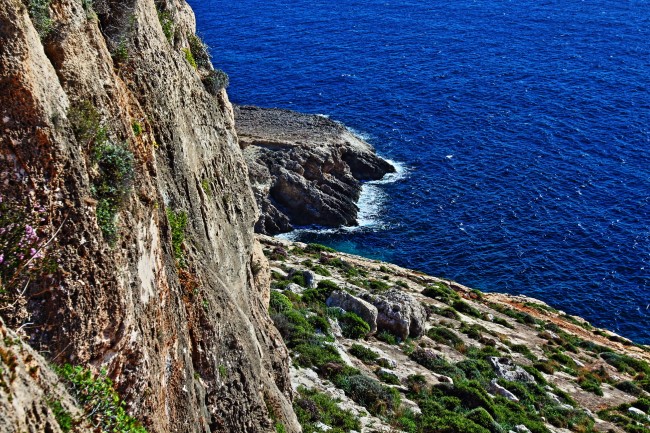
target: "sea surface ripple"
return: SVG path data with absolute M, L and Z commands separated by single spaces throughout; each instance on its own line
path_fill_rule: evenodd
M 210 45 L 215 65 L 231 75 L 229 94 L 233 102 L 327 114 L 365 135 L 381 154 L 401 164 L 403 174 L 392 181 L 366 186 L 362 225 L 355 229 L 297 231 L 293 236 L 446 277 L 477 289 L 530 295 L 644 344 L 650 342 L 650 2 L 646 0 L 427 0 L 237 0 L 190 0 L 197 16 L 198 31 Z

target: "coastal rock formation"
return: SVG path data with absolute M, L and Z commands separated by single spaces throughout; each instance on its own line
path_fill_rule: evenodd
M 403 291 L 392 289 L 379 295 L 366 293 L 363 297 L 377 308 L 378 312 L 377 321 L 377 330 L 388 332 L 403 340 L 409 337 L 419 337 L 423 335 L 425 330 L 426 314 L 424 307 L 411 296 Z
M 378 156 L 370 145 L 356 136 L 342 125 L 323 116 L 303 114 L 287 110 L 270 109 L 248 106 L 235 106 L 236 127 L 239 139 L 249 170 L 249 176 L 261 215 L 255 226 L 256 233 L 275 234 L 290 231 L 295 225 L 348 226 L 357 224 L 358 202 L 362 181 L 381 179 L 384 175 L 396 171 L 392 165 Z
M 370 325 L 370 333 L 373 334 L 377 331 L 377 321 L 378 311 L 376 307 L 369 303 L 346 292 L 337 290 L 333 292 L 326 301 L 327 306 L 332 307 L 338 307 L 344 310 L 355 313 Z
M 267 262 L 253 236 L 253 226 L 258 217 L 244 159 L 237 140 L 232 109 L 225 91 L 209 84 L 215 74 L 194 34 L 194 15 L 184 0 L 83 1 L 61 0 L 30 2 L 3 0 L 0 9 L 0 201 L 3 227 L 1 242 L 12 242 L 5 234 L 14 229 L 23 242 L 6 243 L 0 277 L 0 312 L 8 327 L 19 330 L 35 349 L 52 357 L 52 362 L 106 370 L 132 414 L 151 432 L 270 432 L 282 428 L 288 432 L 300 431 L 292 408 L 286 349 L 268 315 L 269 279 Z

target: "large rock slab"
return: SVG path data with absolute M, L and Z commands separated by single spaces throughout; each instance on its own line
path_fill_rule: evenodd
M 512 359 L 509 358 L 489 357 L 489 361 L 493 367 L 497 376 L 509 381 L 520 382 L 534 383 L 535 379 L 531 374 L 527 372 L 521 367 L 515 364 Z
M 255 228 L 258 233 L 275 234 L 291 231 L 295 225 L 349 226 L 357 224 L 358 202 L 361 190 L 361 181 L 381 179 L 384 175 L 396 171 L 392 165 L 377 155 L 371 145 L 357 137 L 344 126 L 323 116 L 303 114 L 287 110 L 262 108 L 250 106 L 236 106 L 234 111 L 239 139 L 249 170 L 249 176 L 261 215 Z
M 404 340 L 408 337 L 416 338 L 421 336 L 425 333 L 426 311 L 422 305 L 414 298 L 410 295 L 399 290 L 391 289 L 384 293 L 380 294 L 372 294 L 368 293 L 363 295 L 364 299 L 374 305 L 378 309 L 377 324 L 378 331 L 386 331 Z
M 377 332 L 377 321 L 378 311 L 376 307 L 369 303 L 344 291 L 334 291 L 329 297 L 325 303 L 330 307 L 338 307 L 344 310 L 355 313 L 370 325 L 370 334 Z

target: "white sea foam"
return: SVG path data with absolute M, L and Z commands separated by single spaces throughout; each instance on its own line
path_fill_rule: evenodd
M 386 159 L 395 167 L 396 172 L 385 175 L 382 179 L 363 183 L 360 197 L 358 203 L 359 210 L 357 218 L 358 222 L 358 226 L 344 226 L 336 228 L 323 228 L 317 227 L 301 228 L 276 236 L 282 239 L 291 240 L 299 239 L 304 234 L 332 234 L 344 232 L 352 232 L 360 230 L 374 229 L 375 230 L 386 228 L 386 224 L 382 218 L 384 207 L 389 198 L 382 185 L 384 185 L 404 179 L 408 176 L 409 170 L 406 166 L 400 163 Z

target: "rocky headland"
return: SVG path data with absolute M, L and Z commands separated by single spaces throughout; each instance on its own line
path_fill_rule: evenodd
M 372 146 L 355 135 L 343 125 L 320 115 L 310 115 L 288 110 L 263 108 L 250 106 L 235 106 L 236 127 L 241 147 L 249 169 L 249 177 L 260 213 L 260 217 L 255 226 L 256 232 L 270 235 L 291 231 L 295 226 L 316 225 L 332 227 L 357 225 L 357 204 L 361 191 L 361 182 L 381 179 L 384 175 L 395 171 L 394 167 L 376 154 Z

